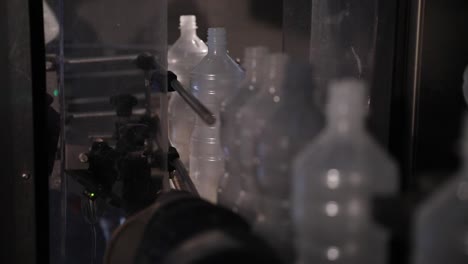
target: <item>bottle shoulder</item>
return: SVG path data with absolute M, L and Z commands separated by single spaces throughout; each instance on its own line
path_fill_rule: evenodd
M 239 77 L 244 76 L 244 72 L 242 69 L 229 55 L 225 54 L 218 55 L 208 54 L 201 61 L 192 71 L 192 75 L 216 74 L 219 75 L 234 75 Z
M 208 51 L 208 49 L 206 45 L 203 41 L 194 39 L 178 39 L 170 48 L 168 51 L 168 59 L 169 63 L 185 63 L 186 60 L 189 60 L 191 64 L 196 59 L 197 63 L 201 61 L 203 57 L 205 57 Z
M 350 156 L 350 158 L 358 158 L 367 157 L 367 159 L 387 160 L 390 164 L 395 165 L 394 161 L 374 139 L 365 131 L 359 131 L 342 136 L 325 127 L 313 142 L 310 142 L 304 149 L 302 154 L 306 160 L 309 155 L 309 159 L 316 159 L 315 155 L 317 152 L 325 154 L 329 153 L 333 154 L 336 153 L 340 153 L 345 156 Z M 352 156 L 353 153 L 358 153 L 363 154 L 358 156 Z M 320 155 L 320 157 L 326 158 L 326 155 Z
M 418 211 L 417 218 L 419 222 L 430 221 L 436 217 L 452 218 L 447 215 L 457 214 L 460 219 L 464 215 L 464 221 L 468 221 L 468 179 L 460 175 L 456 175 L 433 193 L 422 205 Z
M 305 176 L 309 174 L 313 171 L 317 173 L 333 169 L 353 173 L 358 173 L 366 183 L 375 193 L 384 194 L 388 194 L 395 193 L 398 189 L 398 169 L 397 165 L 366 133 L 358 134 L 345 138 L 338 137 L 326 129 L 321 133 L 298 154 L 294 162 L 295 174 Z

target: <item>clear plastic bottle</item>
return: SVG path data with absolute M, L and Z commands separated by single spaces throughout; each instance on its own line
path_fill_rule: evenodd
M 58 36 L 60 31 L 60 27 L 57 19 L 56 16 L 46 1 L 43 1 L 43 7 L 44 29 L 44 34 L 45 44 L 48 44 Z
M 180 28 L 181 34 L 179 38 L 168 51 L 168 60 L 169 70 L 174 72 L 178 77 L 178 79 L 186 89 L 189 89 L 190 79 L 190 73 L 194 68 L 203 58 L 207 53 L 208 49 L 204 42 L 197 36 L 197 32 L 196 17 L 192 15 L 184 15 L 180 17 Z M 169 134 L 171 142 L 177 149 L 183 163 L 188 167 L 189 157 L 189 150 L 190 138 L 195 122 L 195 115 L 188 105 L 176 92 L 172 93 L 169 105 Z
M 192 91 L 196 97 L 212 111 L 219 119 L 219 115 L 221 104 L 225 99 L 234 94 L 238 87 L 244 76 L 244 72 L 236 62 L 227 54 L 226 43 L 226 32 L 224 28 L 210 28 L 208 31 L 208 54 L 192 72 L 191 77 L 191 85 Z M 196 120 L 190 143 L 190 174 L 198 191 L 203 198 L 213 202 L 217 202 L 217 192 L 219 179 L 224 175 L 224 163 L 223 154 L 219 138 L 219 120 L 214 126 L 209 126 L 197 117 Z
M 256 187 L 255 178 L 254 156 L 255 152 L 254 142 L 256 137 L 260 135 L 266 123 L 279 107 L 278 103 L 283 94 L 285 69 L 289 60 L 288 55 L 277 53 L 268 55 L 265 59 L 262 75 L 262 80 L 259 93 L 248 101 L 237 114 L 238 126 L 240 130 L 240 139 L 236 143 L 239 150 L 232 153 L 231 158 L 239 161 L 239 175 L 241 180 L 240 185 L 241 189 L 237 195 L 236 203 L 239 213 L 245 217 L 248 221 L 253 222 L 256 217 L 256 206 L 254 203 L 254 197 L 257 191 Z
M 293 196 L 293 215 L 297 263 L 336 263 L 359 264 L 384 264 L 386 259 L 387 234 L 384 229 L 377 225 L 372 219 L 371 206 L 372 197 L 377 194 L 386 195 L 396 193 L 398 184 L 396 164 L 389 157 L 375 142 L 365 129 L 365 87 L 363 83 L 355 80 L 344 80 L 331 83 L 329 91 L 329 99 L 326 108 L 326 125 L 323 131 L 299 154 L 294 163 Z
M 293 247 L 292 224 L 290 202 L 292 179 L 292 164 L 296 155 L 302 150 L 306 143 L 311 141 L 320 132 L 324 122 L 322 114 L 313 102 L 315 90 L 312 80 L 312 68 L 310 64 L 296 63 L 290 63 L 287 68 L 285 80 L 287 86 L 285 91 L 278 101 L 279 107 L 270 118 L 262 132 L 256 141 L 256 180 L 258 188 L 258 193 L 255 198 L 258 205 L 258 215 L 253 229 L 270 243 L 286 261 L 293 259 Z
M 464 121 L 464 129 L 462 146 L 461 151 L 463 163 L 462 167 L 459 173 L 451 180 L 434 193 L 417 211 L 414 225 L 415 229 L 414 237 L 415 241 L 413 260 L 413 264 L 438 264 L 442 263 L 459 264 L 464 264 L 468 263 L 468 115 Z
M 259 92 L 261 64 L 268 52 L 268 48 L 260 45 L 255 47 L 249 47 L 245 49 L 244 60 L 243 66 L 246 71 L 246 76 L 241 84 L 238 92 L 233 96 L 222 103 L 221 112 L 221 120 L 220 135 L 225 157 L 225 171 L 224 175 L 220 181 L 218 191 L 218 203 L 237 212 L 236 202 L 237 196 L 240 190 L 239 164 L 238 160 L 230 158 L 230 153 L 238 150 L 240 127 L 237 118 L 237 113 L 245 103 Z

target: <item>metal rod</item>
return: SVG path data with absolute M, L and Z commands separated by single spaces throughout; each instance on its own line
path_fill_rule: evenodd
M 84 58 L 70 59 L 66 59 L 63 61 L 67 64 L 79 64 L 94 63 L 105 62 L 126 61 L 130 61 L 135 59 L 138 55 L 136 54 L 134 55 L 113 56 L 107 57 L 94 57 Z
M 168 126 L 168 104 L 167 87 L 166 82 L 163 89 L 163 91 L 160 96 L 160 109 L 159 114 L 160 122 L 159 120 L 160 128 L 160 142 L 159 146 L 163 153 L 162 162 L 162 168 L 164 173 L 163 182 L 163 190 L 168 191 L 171 189 L 170 184 L 168 169 L 168 160 L 169 150 L 170 144 L 168 134 L 169 129 Z
M 60 263 L 67 263 L 67 213 L 68 209 L 67 205 L 68 201 L 68 180 L 65 172 L 66 166 L 66 143 L 65 139 L 66 125 L 65 89 L 65 85 L 64 82 L 65 78 L 64 74 L 65 70 L 64 53 L 64 46 L 65 40 L 63 30 L 62 28 L 59 32 L 59 47 L 57 64 L 58 62 L 58 80 L 59 98 L 60 120 L 60 177 L 61 181 L 60 196 L 61 200 L 60 213 Z M 65 18 L 64 17 L 64 1 L 58 1 L 57 5 L 58 15 L 58 20 L 60 25 L 64 25 Z
M 422 48 L 423 34 L 424 14 L 425 0 L 417 0 L 415 4 L 415 15 L 416 17 L 414 22 L 414 45 L 412 61 L 412 67 L 410 75 L 410 82 L 411 93 L 410 98 L 411 100 L 410 135 L 411 144 L 409 146 L 409 167 L 408 171 L 411 176 L 410 181 L 411 179 L 410 185 L 415 185 L 414 181 L 412 181 L 414 172 L 415 148 L 417 133 L 417 123 L 418 119 L 417 112 L 420 85 L 421 65 L 421 58 Z
M 171 181 L 173 185 L 176 190 L 184 190 L 188 189 L 184 185 L 180 180 L 181 179 L 175 176 L 176 172 L 173 172 L 172 174 Z
M 128 76 L 133 77 L 138 77 L 140 73 L 140 71 L 136 70 L 124 70 L 102 71 L 95 71 L 83 72 L 79 71 L 67 70 L 67 79 L 71 79 L 92 78 L 99 78 L 120 77 Z
M 109 97 L 84 97 L 80 98 L 72 98 L 68 100 L 68 103 L 71 104 L 83 104 L 102 103 L 108 103 L 109 101 Z M 135 94 L 131 94 L 137 99 L 145 99 L 145 94 L 143 93 L 139 93 Z
M 151 111 L 151 79 L 149 71 L 145 71 L 144 76 L 145 76 L 144 80 L 145 88 L 145 102 L 146 114 L 149 116 L 151 116 L 152 112 Z
M 202 120 L 208 125 L 214 125 L 216 122 L 216 118 L 212 112 L 204 105 L 192 94 L 185 89 L 179 81 L 175 80 L 174 79 L 171 83 L 172 88 L 178 92 L 178 93 L 184 100 Z
M 180 182 L 183 184 L 187 191 L 195 195 L 195 196 L 199 196 L 198 191 L 197 191 L 195 186 L 183 164 L 180 159 L 175 159 L 172 163 L 172 164 L 176 170 L 177 173 L 173 177 L 178 179 L 176 180 Z
M 187 191 L 198 197 L 199 197 L 198 191 L 197 190 L 186 169 L 181 160 L 177 158 L 171 162 L 171 164 L 175 169 L 175 173 L 173 174 L 172 181 L 176 189 L 181 190 Z M 154 139 L 156 144 L 160 147 L 161 146 L 160 141 L 160 135 Z M 170 141 L 169 144 L 171 146 Z
M 116 112 L 114 111 L 97 111 L 95 112 L 85 112 L 77 113 L 69 112 L 68 115 L 73 117 L 74 118 L 89 118 L 106 117 L 110 117 L 117 116 Z M 145 109 L 140 108 L 138 109 L 133 110 L 132 114 L 135 115 L 143 115 L 145 114 L 147 110 Z

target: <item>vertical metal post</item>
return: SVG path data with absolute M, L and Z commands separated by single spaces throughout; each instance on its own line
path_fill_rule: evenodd
M 400 1 L 400 11 L 407 20 L 404 24 L 400 25 L 400 33 L 397 48 L 397 56 L 394 69 L 395 73 L 392 100 L 392 115 L 390 137 L 390 147 L 395 156 L 397 156 L 400 164 L 402 176 L 402 186 L 404 190 L 414 189 L 416 183 L 414 177 L 415 147 L 417 143 L 417 134 L 418 104 L 420 84 L 421 53 L 422 47 L 425 0 L 413 0 L 410 2 Z
M 0 2 L 0 82 L 2 86 L 2 94 L 0 98 L 0 118 L 2 122 L 2 128 L 0 134 L 0 143 L 2 147 L 0 167 L 0 178 L 2 209 L 2 214 L 0 227 L 2 251 L 0 263 L 19 263 L 32 264 L 38 262 L 38 250 L 48 249 L 48 222 L 40 222 L 43 215 L 47 216 L 47 190 L 43 190 L 44 182 L 47 186 L 47 173 L 36 154 L 43 150 L 37 141 L 43 134 L 40 130 L 40 121 L 45 119 L 45 63 L 42 58 L 44 47 L 42 19 L 42 1 L 31 3 L 25 0 L 5 0 Z M 45 194 L 45 200 L 39 201 L 37 194 Z M 40 203 L 42 210 L 38 212 L 35 208 Z M 43 225 L 41 230 L 37 229 L 38 224 Z M 44 244 L 39 246 L 38 239 Z M 47 258 L 41 260 L 48 262 Z M 48 255 L 48 251 L 42 254 Z
M 66 168 L 66 117 L 67 115 L 65 103 L 65 83 L 64 73 L 65 69 L 64 46 L 64 0 L 57 0 L 57 9 L 58 13 L 57 15 L 60 28 L 58 39 L 59 40 L 57 61 L 58 67 L 58 85 L 59 95 L 60 123 L 61 130 L 60 133 L 60 171 L 61 187 L 60 224 L 60 263 L 66 263 L 66 242 L 67 220 L 68 183 L 67 176 L 65 172 Z

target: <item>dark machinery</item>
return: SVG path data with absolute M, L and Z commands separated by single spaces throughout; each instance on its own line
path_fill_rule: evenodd
M 204 263 L 280 263 L 275 253 L 264 241 L 253 235 L 247 222 L 238 215 L 229 210 L 200 199 L 196 190 L 174 147 L 170 146 L 166 153 L 162 147 L 161 123 L 158 116 L 151 113 L 150 100 L 151 92 L 158 91 L 166 77 L 171 91 L 177 91 L 206 124 L 213 124 L 216 120 L 212 113 L 179 83 L 174 73 L 161 71 L 150 54 L 140 54 L 134 61 L 138 68 L 144 71 L 146 111 L 142 116 L 133 115 L 133 109 L 138 103 L 137 97 L 130 94 L 119 94 L 109 99 L 116 116 L 112 138 L 95 138 L 88 151 L 78 155 L 80 162 L 88 164 L 88 169 L 68 170 L 67 174 L 71 176 L 84 187 L 83 193 L 85 198 L 82 202 L 82 212 L 87 222 L 92 226 L 94 235 L 99 213 L 98 199 L 114 207 L 123 209 L 127 218 L 126 222 L 115 231 L 107 250 L 105 259 L 105 263 Z M 164 172 L 167 172 L 175 190 L 168 190 L 163 187 Z M 93 261 L 97 260 L 94 253 Z
M 145 101 L 146 111 L 144 115 L 140 116 L 133 115 L 133 108 L 137 105 L 138 101 L 136 97 L 130 94 L 121 94 L 111 97 L 109 101 L 115 111 L 116 119 L 112 139 L 95 138 L 87 153 L 81 153 L 78 158 L 83 163 L 88 163 L 88 168 L 84 170 L 67 170 L 68 174 L 85 187 L 84 194 L 90 199 L 101 198 L 114 206 L 122 207 L 129 216 L 148 206 L 153 202 L 157 194 L 162 188 L 162 179 L 165 168 L 169 172 L 176 188 L 194 193 L 196 196 L 196 190 L 180 160 L 176 148 L 170 147 L 167 153 L 168 164 L 164 164 L 166 158 L 161 146 L 161 129 L 158 116 L 151 114 L 151 92 L 159 89 L 167 75 L 170 84 L 177 84 L 177 77 L 172 73 L 166 74 L 157 67 L 153 57 L 147 54 L 140 54 L 134 61 L 137 66 L 145 72 Z M 211 122 L 215 121 L 212 114 L 192 96 L 188 99 L 197 111 Z
M 201 264 L 216 263 L 280 263 L 274 251 L 264 242 L 252 234 L 248 225 L 241 217 L 226 209 L 200 199 L 187 192 L 173 191 L 159 196 L 154 204 L 127 220 L 114 234 L 114 239 L 110 242 L 105 259 L 105 263 L 181 263 L 197 263 Z M 142 241 L 136 245 L 135 241 Z

